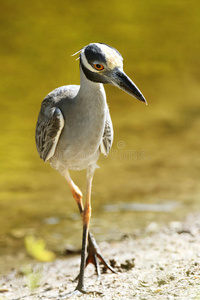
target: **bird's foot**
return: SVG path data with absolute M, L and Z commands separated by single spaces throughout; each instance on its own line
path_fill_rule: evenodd
M 113 268 L 105 259 L 102 255 L 100 251 L 99 247 L 93 235 L 89 232 L 88 237 L 88 255 L 86 261 L 86 268 L 89 263 L 92 263 L 95 267 L 97 275 L 97 279 L 100 280 L 101 276 L 99 261 L 103 264 L 105 270 L 109 269 L 112 273 L 117 273 Z M 78 280 L 79 276 L 79 274 L 75 279 L 74 281 Z
M 98 277 L 100 278 L 101 274 L 98 259 L 99 259 L 102 264 L 103 264 L 105 269 L 109 269 L 112 273 L 117 273 L 113 268 L 105 259 L 102 255 L 100 251 L 99 247 L 94 237 L 91 233 L 89 233 L 88 238 L 88 255 L 86 261 L 86 266 L 90 263 L 91 263 L 95 266 Z

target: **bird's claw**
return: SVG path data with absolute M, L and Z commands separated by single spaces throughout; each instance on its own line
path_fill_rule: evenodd
M 88 238 L 88 255 L 86 261 L 86 268 L 89 263 L 92 263 L 95 267 L 97 275 L 97 280 L 100 280 L 101 276 L 101 272 L 99 263 L 98 258 L 102 264 L 103 264 L 105 269 L 109 269 L 112 273 L 117 273 L 113 268 L 104 258 L 101 253 L 98 245 L 93 235 L 89 231 Z M 76 281 L 77 281 L 79 277 L 79 275 L 73 280 Z
M 86 262 L 86 266 L 90 263 L 94 264 L 95 267 L 97 272 L 98 277 L 100 277 L 101 273 L 100 274 L 100 269 L 98 261 L 98 258 L 102 264 L 103 264 L 105 268 L 110 270 L 113 273 L 117 273 L 112 267 L 104 258 L 101 253 L 98 245 L 93 235 L 89 232 L 88 239 L 88 256 Z

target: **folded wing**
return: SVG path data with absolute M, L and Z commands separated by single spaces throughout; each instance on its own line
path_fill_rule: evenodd
M 37 149 L 41 159 L 45 161 L 47 161 L 54 155 L 56 147 L 57 144 L 61 133 L 64 126 L 64 118 L 60 109 L 56 107 L 54 107 L 55 102 L 52 96 L 48 95 L 43 101 L 42 104 L 37 123 L 36 130 L 36 134 L 35 136 Z
M 114 135 L 112 123 L 109 111 L 109 110 L 107 107 L 106 119 L 104 131 L 101 142 L 100 147 L 100 152 L 106 156 L 108 156 L 110 150 L 112 146 L 113 140 L 113 135 Z

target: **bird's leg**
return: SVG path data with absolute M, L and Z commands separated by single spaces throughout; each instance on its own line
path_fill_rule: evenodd
M 73 197 L 75 200 L 78 206 L 79 210 L 81 214 L 81 216 L 84 210 L 82 200 L 82 193 L 78 186 L 74 183 L 70 177 L 69 177 L 67 181 L 68 181 Z
M 78 278 L 78 283 L 76 289 L 72 292 L 66 295 L 68 297 L 79 295 L 86 292 L 84 284 L 84 275 L 86 263 L 86 258 L 87 246 L 89 227 L 90 220 L 91 214 L 91 191 L 94 168 L 88 169 L 87 180 L 87 186 L 86 201 L 84 209 L 83 210 L 82 198 L 82 194 L 78 187 L 74 184 L 69 175 L 69 174 L 68 170 L 65 174 L 65 177 L 67 180 L 69 184 L 72 191 L 72 193 L 78 205 L 80 211 L 82 215 L 83 225 L 82 245 L 81 256 L 80 272 Z
M 101 276 L 101 274 L 98 259 L 102 262 L 105 267 L 111 271 L 111 272 L 116 273 L 116 272 L 106 261 L 100 252 L 100 250 L 96 241 L 92 233 L 89 230 L 88 235 L 88 255 L 86 261 L 86 266 L 90 263 L 92 263 L 95 267 L 97 274 L 99 280 Z M 68 171 L 66 175 L 65 173 L 65 177 L 70 187 L 73 196 L 79 208 L 79 210 L 82 216 L 83 216 L 83 212 L 84 210 L 82 200 L 82 194 L 80 190 L 76 184 L 74 183 L 69 174 L 69 172 Z M 78 275 L 76 279 L 78 279 L 80 275 Z
M 78 284 L 76 288 L 77 290 L 85 292 L 84 281 L 84 275 L 86 263 L 86 259 L 87 245 L 88 238 L 89 226 L 91 214 L 91 194 L 92 182 L 94 170 L 90 170 L 88 171 L 87 182 L 86 201 L 84 209 L 82 213 L 83 223 L 83 234 L 82 243 L 81 260 L 80 271 L 78 280 Z

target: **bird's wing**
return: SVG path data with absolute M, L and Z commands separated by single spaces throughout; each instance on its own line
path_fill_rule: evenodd
M 50 94 L 43 100 L 42 104 L 37 123 L 36 128 L 36 134 L 35 136 L 37 149 L 40 156 L 44 161 L 47 161 L 54 155 L 56 147 L 62 130 L 64 126 L 64 119 L 62 113 L 60 109 L 54 106 L 55 104 L 55 98 Z
M 113 133 L 114 135 L 112 123 L 108 107 L 107 108 L 106 119 L 104 131 L 101 142 L 100 147 L 100 152 L 106 156 L 108 156 L 110 150 L 112 146 L 113 140 Z
M 41 107 L 36 127 L 36 131 L 35 136 L 37 149 L 40 156 L 44 161 L 48 161 L 54 154 L 56 149 L 57 144 L 63 128 L 65 124 L 65 120 L 61 110 L 58 107 L 58 103 L 72 99 L 77 95 L 80 86 L 76 85 L 66 85 L 55 89 L 46 96 L 43 101 Z

